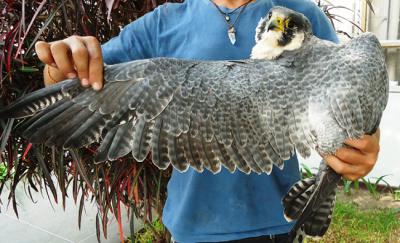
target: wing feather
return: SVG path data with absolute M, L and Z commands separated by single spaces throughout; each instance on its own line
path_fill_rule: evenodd
M 97 148 L 97 153 L 95 156 L 95 161 L 98 162 L 103 162 L 109 160 L 108 155 L 109 149 L 111 145 L 115 135 L 118 129 L 117 125 L 115 128 L 114 126 L 111 130 L 107 131 L 107 132 L 100 145 L 98 149 Z
M 229 159 L 225 158 L 226 161 L 232 160 L 235 164 L 238 169 L 243 172 L 247 174 L 251 174 L 249 173 L 253 170 L 252 169 L 241 155 L 238 150 L 235 144 L 234 143 L 230 146 L 226 146 L 225 149 L 227 153 L 223 155 L 227 156 L 225 157 L 229 156 Z
M 187 160 L 186 159 L 184 152 L 184 147 L 182 143 L 179 143 L 179 138 L 173 134 L 170 133 L 168 139 L 168 156 L 170 159 L 173 166 L 179 171 L 185 171 L 189 168 L 189 164 Z
M 22 125 L 24 126 L 20 126 L 19 129 L 23 130 L 23 136 L 26 137 L 30 137 L 41 127 L 45 125 L 64 111 L 73 104 L 70 100 L 65 99 L 51 106 L 49 106 L 48 110 L 40 112 L 35 116 L 33 116 Z
M 82 147 L 89 144 L 98 141 L 101 135 L 101 132 L 106 125 L 105 121 L 111 118 L 106 118 L 104 119 L 103 115 L 98 112 L 95 112 L 81 125 L 65 140 L 64 145 L 65 148 L 71 148 Z
M 157 117 L 159 118 L 156 118 L 154 126 L 152 128 L 151 142 L 152 154 L 152 160 L 155 165 L 159 168 L 161 169 L 165 169 L 169 166 L 170 162 L 170 161 L 168 157 L 168 143 L 167 138 L 168 134 L 165 130 L 163 124 L 164 126 L 164 122 L 161 117 Z
M 140 162 L 144 161 L 148 154 L 150 150 L 151 130 L 152 125 L 153 127 L 154 121 L 148 122 L 147 123 L 143 117 L 142 117 L 137 120 L 134 131 L 133 138 L 133 143 L 132 154 L 135 159 L 139 162 Z
M 224 147 L 224 145 L 219 143 L 215 137 L 211 142 L 212 142 L 212 149 L 216 157 L 222 165 L 226 168 L 232 173 L 234 172 L 236 168 L 235 161 L 229 155 Z
M 132 118 L 132 119 L 129 120 L 119 125 L 112 142 L 109 148 L 108 155 L 108 159 L 111 160 L 115 160 L 129 153 L 133 148 L 134 140 L 133 142 L 134 137 L 134 133 L 136 120 Z
M 214 112 L 214 118 L 213 129 L 215 132 L 215 136 L 218 141 L 219 142 L 226 146 L 230 146 L 232 144 L 233 140 L 232 131 L 233 131 L 232 122 L 233 119 L 230 115 L 230 103 L 228 102 L 221 107 Z
M 205 160 L 205 165 L 207 169 L 208 169 L 215 174 L 220 172 L 221 170 L 221 165 L 220 161 L 215 153 L 212 148 L 212 144 L 210 142 L 206 141 L 206 139 L 203 135 L 201 138 L 202 146 L 202 148 L 201 153 L 202 151 L 204 157 L 203 162 L 203 164 Z
M 183 133 L 179 139 L 179 142 L 185 147 L 184 152 L 186 160 L 189 162 L 190 166 L 194 168 L 196 171 L 201 172 L 205 169 L 204 168 L 202 161 L 200 160 L 200 156 L 198 150 L 193 142 L 192 137 L 189 133 Z
M 284 161 L 293 156 L 295 147 L 302 156 L 309 156 L 311 147 L 323 154 L 334 152 L 349 137 L 358 137 L 364 133 L 374 132 L 379 124 L 383 109 L 387 102 L 387 75 L 378 41 L 370 35 L 364 35 L 340 46 L 313 39 L 300 51 L 292 55 L 302 55 L 294 58 L 287 52 L 278 61 L 254 60 L 232 61 L 196 61 L 161 58 L 142 60 L 105 67 L 105 84 L 102 92 L 97 92 L 80 87 L 78 80 L 71 80 L 49 87 L 20 99 L 14 104 L 0 112 L 1 117 L 33 117 L 20 127 L 25 129 L 24 134 L 31 142 L 53 144 L 68 147 L 80 147 L 95 142 L 100 142 L 96 161 L 112 160 L 132 150 L 133 158 L 142 162 L 151 150 L 153 163 L 164 170 L 171 162 L 179 170 L 186 170 L 189 165 L 200 171 L 206 168 L 214 173 L 220 171 L 221 164 L 231 171 L 238 169 L 246 173 L 271 173 L 273 164 L 282 169 Z M 288 56 L 291 62 L 284 62 Z
M 43 125 L 44 126 L 37 127 L 37 129 L 29 138 L 32 143 L 46 143 L 52 137 L 64 136 L 66 135 L 58 132 L 61 131 L 61 128 L 68 124 L 65 122 L 68 121 L 73 117 L 79 118 L 80 117 L 75 115 L 82 113 L 81 112 L 85 108 L 77 104 L 73 104 L 73 105 L 64 111 L 49 122 Z M 85 114 L 89 114 L 86 111 Z

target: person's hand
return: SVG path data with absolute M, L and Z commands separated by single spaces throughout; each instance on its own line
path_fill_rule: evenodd
M 324 159 L 327 164 L 338 173 L 342 175 L 346 179 L 353 181 L 365 176 L 372 170 L 377 161 L 378 155 L 380 148 L 379 142 L 380 138 L 380 132 L 379 128 L 373 135 L 364 135 L 361 139 L 355 140 L 347 140 L 345 143 L 351 147 L 337 149 L 335 156 L 331 155 L 325 157 Z
M 43 63 L 47 64 L 44 71 L 44 75 L 45 85 L 47 85 L 58 82 L 66 78 L 73 78 L 78 77 L 81 81 L 82 86 L 87 87 L 91 86 L 96 90 L 101 90 L 103 83 L 103 62 L 100 43 L 95 37 L 85 36 L 86 37 L 76 36 L 72 36 L 62 40 L 51 42 L 38 41 L 35 45 L 36 52 L 39 58 Z

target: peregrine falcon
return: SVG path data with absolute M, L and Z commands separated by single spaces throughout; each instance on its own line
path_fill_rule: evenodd
M 136 161 L 141 162 L 150 154 L 154 164 L 162 170 L 171 165 L 179 171 L 186 171 L 190 166 L 201 173 L 205 168 L 215 173 L 221 171 L 221 165 L 233 172 L 237 169 L 245 173 L 271 173 L 274 165 L 282 170 L 285 161 L 295 155 L 295 151 L 307 158 L 312 148 L 322 155 L 333 154 L 349 138 L 359 138 L 364 134 L 371 134 L 377 129 L 388 98 L 388 79 L 385 61 L 378 39 L 371 33 L 363 34 L 345 44 L 336 44 L 313 37 L 310 21 L 304 15 L 282 7 L 275 7 L 259 22 L 256 32 L 256 43 L 249 59 L 228 61 L 199 61 L 168 58 L 155 58 L 104 66 L 104 87 L 100 92 L 81 87 L 78 79 L 69 79 L 26 95 L 0 111 L 0 118 L 24 118 L 19 127 L 23 136 L 33 143 L 59 146 L 66 149 L 83 147 L 96 142 L 100 143 L 95 160 L 99 162 L 115 160 L 131 152 Z M 323 163 L 316 178 L 304 180 L 295 185 L 283 199 L 285 217 L 289 220 L 297 219 L 296 225 L 291 234 L 291 242 L 301 237 L 300 230 L 312 236 L 322 236 L 329 226 L 335 195 L 336 184 L 341 177 Z

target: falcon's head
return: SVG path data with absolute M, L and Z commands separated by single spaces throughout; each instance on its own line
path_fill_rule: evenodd
M 251 58 L 256 59 L 276 59 L 285 51 L 292 51 L 301 47 L 305 39 L 312 34 L 312 29 L 311 24 L 307 17 L 302 14 L 283 7 L 275 7 L 271 9 L 266 17 L 261 19 L 256 30 L 256 45 L 252 48 Z

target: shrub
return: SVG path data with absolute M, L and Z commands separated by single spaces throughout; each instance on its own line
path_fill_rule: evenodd
M 120 208 L 122 204 L 130 207 L 131 219 L 133 214 L 147 222 L 152 221 L 151 208 L 156 208 L 160 214 L 166 195 L 166 183 L 170 175 L 170 171 L 161 172 L 149 162 L 137 164 L 130 155 L 114 162 L 95 165 L 92 159 L 96 146 L 76 151 L 66 152 L 56 148 L 48 148 L 40 146 L 33 146 L 13 133 L 10 128 L 15 121 L 0 120 L 0 132 L 1 136 L 0 151 L 1 161 L 5 161 L 5 166 L 1 167 L 0 194 L 7 178 L 11 180 L 11 190 L 10 195 L 15 213 L 18 215 L 15 198 L 15 189 L 20 181 L 28 181 L 28 189 L 37 191 L 43 179 L 52 194 L 55 201 L 59 201 L 53 181 L 52 176 L 57 179 L 61 192 L 61 200 L 64 208 L 67 188 L 72 186 L 73 196 L 76 203 L 79 199 L 79 225 L 81 218 L 85 199 L 89 198 L 96 201 L 99 206 L 99 211 L 96 222 L 99 237 L 100 227 L 106 235 L 107 219 L 107 212 L 113 212 L 121 224 Z M 38 40 L 52 41 L 65 38 L 72 35 L 93 35 L 103 42 L 118 34 L 121 28 L 166 1 L 157 0 L 131 0 L 127 1 L 109 0 L 102 1 L 92 0 L 85 0 L 73 1 L 69 0 L 45 1 L 6 0 L 0 2 L 2 13 L 0 20 L 0 104 L 7 104 L 24 93 L 40 88 L 43 84 L 42 79 L 43 64 L 38 60 L 33 50 L 34 43 Z M 7 177 L 4 171 L 15 171 L 12 179 Z M 82 197 L 78 198 L 80 190 Z

